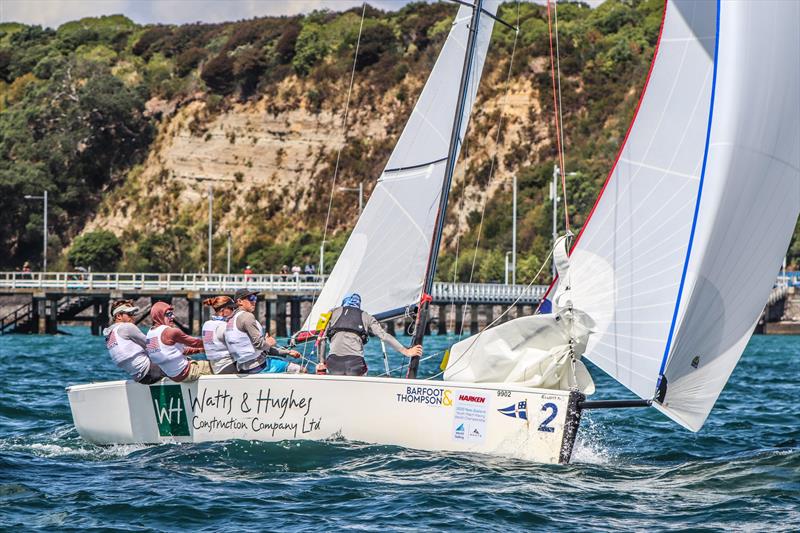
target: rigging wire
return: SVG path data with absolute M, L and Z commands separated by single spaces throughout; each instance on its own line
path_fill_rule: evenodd
M 518 43 L 520 23 L 520 1 L 517 1 L 517 19 L 515 35 L 510 56 L 506 82 L 506 89 L 501 107 L 502 109 L 498 122 L 497 131 L 495 138 L 495 150 L 491 160 L 487 188 L 493 181 L 497 158 L 497 149 L 504 123 L 504 112 L 507 107 L 516 48 Z M 472 283 L 475 269 L 478 250 L 479 249 L 487 202 L 487 195 L 483 195 L 481 214 L 473 255 L 468 283 Z M 463 335 L 466 310 L 469 300 L 467 299 L 463 308 L 462 314 L 461 329 L 458 334 L 459 342 Z
M 557 155 L 558 155 L 564 203 L 565 227 L 566 231 L 570 231 L 569 211 L 566 193 L 566 175 L 564 162 L 563 139 L 563 120 L 558 119 L 561 115 L 560 94 L 560 64 L 558 75 L 558 91 L 556 87 L 556 59 L 554 54 L 553 31 L 551 12 L 551 0 L 547 0 L 547 10 L 550 54 L 551 64 L 551 73 L 554 107 L 554 114 L 556 133 Z M 557 41 L 557 17 L 556 19 L 556 43 Z
M 344 141 L 347 137 L 347 131 L 346 127 L 349 111 L 359 50 L 363 31 L 367 3 L 365 0 L 362 4 L 362 11 L 352 67 L 341 126 L 341 131 Z M 329 199 L 323 232 L 322 247 L 326 241 L 332 208 L 332 204 L 336 186 L 341 155 L 346 142 L 342 142 L 338 149 L 333 176 L 332 175 Z M 318 291 L 313 292 L 311 305 L 312 311 L 316 301 Z M 303 354 L 305 355 L 308 342 L 304 346 Z M 324 272 L 320 272 L 321 279 L 324 280 Z

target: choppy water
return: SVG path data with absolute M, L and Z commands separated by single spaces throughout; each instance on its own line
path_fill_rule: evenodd
M 344 443 L 265 443 L 235 442 L 189 445 L 99 447 L 83 442 L 73 429 L 65 385 L 121 377 L 106 355 L 102 341 L 81 328 L 72 328 L 73 336 L 0 336 L 0 528 L 77 529 L 312 531 L 319 530 L 561 530 L 797 530 L 800 523 L 800 376 L 800 337 L 754 337 L 704 429 L 697 435 L 676 426 L 653 409 L 586 412 L 571 466 L 544 466 L 508 459 L 415 451 L 394 447 Z M 601 398 L 631 397 L 601 372 L 593 368 Z M 448 345 L 445 337 L 431 337 L 426 344 L 436 349 Z M 439 361 L 427 360 L 422 374 L 432 375 Z M 383 367 L 376 352 L 371 353 L 371 369 Z

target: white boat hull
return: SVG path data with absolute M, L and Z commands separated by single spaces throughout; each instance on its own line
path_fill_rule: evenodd
M 85 440 L 100 444 L 112 444 L 221 441 L 235 439 L 266 441 L 342 439 L 420 449 L 489 454 L 514 457 L 544 463 L 565 463 L 569 461 L 580 418 L 577 403 L 583 396 L 576 392 L 533 389 L 502 384 L 475 384 L 384 378 L 273 374 L 203 376 L 194 383 L 178 384 L 166 381 L 148 387 L 128 380 L 71 386 L 67 390 L 75 426 Z

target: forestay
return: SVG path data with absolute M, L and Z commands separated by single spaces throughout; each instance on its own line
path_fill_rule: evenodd
M 795 30 L 800 13 L 799 2 L 770 1 L 701 2 L 668 0 L 657 52 L 634 122 L 604 189 L 571 254 L 572 303 L 593 319 L 595 332 L 588 339 L 585 356 L 641 397 L 663 399 L 658 409 L 695 432 L 701 427 L 747 343 L 774 280 L 800 210 L 800 41 Z
M 345 294 L 355 291 L 361 295 L 364 309 L 373 314 L 404 308 L 418 301 L 421 293 L 434 228 L 458 97 L 457 85 L 461 78 L 472 9 L 461 5 L 443 48 L 394 150 L 337 262 L 306 321 L 304 330 L 314 329 L 321 314 L 338 305 Z M 463 139 L 478 86 L 493 27 L 493 19 L 484 13 L 480 19 L 474 61 L 468 82 L 467 101 L 459 139 Z M 483 2 L 485 12 L 495 14 L 499 1 L 492 0 Z

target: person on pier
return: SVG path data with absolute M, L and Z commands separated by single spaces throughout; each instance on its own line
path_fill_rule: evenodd
M 215 313 L 203 324 L 202 331 L 203 344 L 205 353 L 214 374 L 237 374 L 236 364 L 228 348 L 224 335 L 228 319 L 233 315 L 236 305 L 232 298 L 225 296 L 217 296 L 203 301 L 204 305 L 210 306 Z
M 172 381 L 180 382 L 197 380 L 201 375 L 207 375 L 212 373 L 210 363 L 204 360 L 191 360 L 186 356 L 203 352 L 203 343 L 202 339 L 189 336 L 174 325 L 174 307 L 164 302 L 157 302 L 152 306 L 150 314 L 152 325 L 147 334 L 147 351 L 151 361 L 155 362 Z
M 224 337 L 230 352 L 236 363 L 238 372 L 250 374 L 262 372 L 275 373 L 306 373 L 305 367 L 299 364 L 289 362 L 278 358 L 285 356 L 300 358 L 301 354 L 297 351 L 277 347 L 275 339 L 265 332 L 253 314 L 256 305 L 258 292 L 246 289 L 238 289 L 235 294 L 234 298 L 237 309 L 227 323 Z
M 166 376 L 157 364 L 152 362 L 146 351 L 146 336 L 135 324 L 135 317 L 139 310 L 132 300 L 118 300 L 112 304 L 110 313 L 113 323 L 102 332 L 105 337 L 106 346 L 113 362 L 136 382 L 146 385 L 154 384 Z
M 328 374 L 335 375 L 361 376 L 366 374 L 368 369 L 364 356 L 364 346 L 367 342 L 370 333 L 388 344 L 398 352 L 408 357 L 422 356 L 422 346 L 418 345 L 408 348 L 402 345 L 395 337 L 388 333 L 374 317 L 365 311 L 361 311 L 361 295 L 353 293 L 345 297 L 340 306 L 331 310 L 327 325 L 323 335 L 330 343 L 329 355 L 325 360 L 325 366 Z

